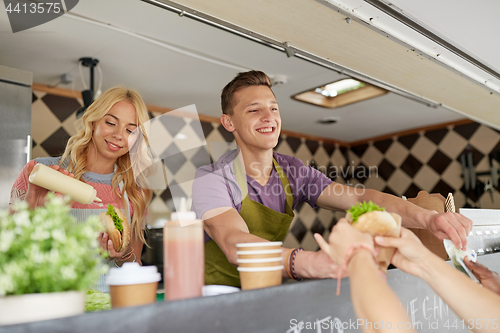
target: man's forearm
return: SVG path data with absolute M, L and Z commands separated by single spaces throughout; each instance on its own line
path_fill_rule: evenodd
M 363 194 L 359 197 L 360 201 L 372 201 L 381 207 L 385 207 L 387 211 L 396 213 L 402 216 L 402 225 L 407 228 L 415 228 L 426 229 L 428 226 L 428 221 L 432 215 L 436 214 L 436 212 L 424 209 L 413 204 L 396 196 L 369 189 L 365 189 Z

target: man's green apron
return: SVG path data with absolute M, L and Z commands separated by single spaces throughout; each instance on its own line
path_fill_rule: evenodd
M 274 167 L 279 176 L 286 195 L 286 213 L 280 213 L 250 199 L 248 195 L 246 176 L 242 170 L 237 158 L 233 163 L 237 182 L 242 192 L 242 201 L 240 214 L 248 226 L 250 233 L 270 241 L 282 241 L 286 236 L 294 216 L 293 209 L 293 194 L 290 187 L 288 179 L 274 158 L 273 159 Z M 236 266 L 230 264 L 225 255 L 213 239 L 205 243 L 205 284 L 209 285 L 213 284 L 226 285 L 240 287 L 240 281 L 238 272 Z

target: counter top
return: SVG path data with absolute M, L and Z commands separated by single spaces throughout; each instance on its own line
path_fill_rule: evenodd
M 96 332 L 116 333 L 139 332 L 243 332 L 281 332 L 285 333 L 298 332 L 341 332 L 343 330 L 331 329 L 334 323 L 342 323 L 344 327 L 343 332 L 360 332 L 356 327 L 356 319 L 350 299 L 348 279 L 342 280 L 341 295 L 335 296 L 336 280 L 327 279 L 285 284 L 280 286 L 225 295 L 191 299 L 172 302 L 160 302 L 145 306 L 104 311 L 59 319 L 0 327 L 0 333 L 34 332 L 38 333 L 79 332 L 83 333 Z M 395 291 L 408 312 L 419 332 L 467 332 L 467 329 L 453 327 L 445 328 L 447 322 L 449 326 L 458 318 L 422 280 L 395 269 L 389 271 L 388 282 Z M 500 252 L 479 257 L 478 261 L 495 271 L 500 271 Z M 304 328 L 300 330 L 298 326 L 301 322 Z

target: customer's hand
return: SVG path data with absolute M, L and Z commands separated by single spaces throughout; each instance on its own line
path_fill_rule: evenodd
M 500 275 L 497 273 L 490 270 L 485 266 L 479 263 L 470 261 L 466 256 L 464 262 L 467 267 L 471 270 L 474 275 L 484 287 L 494 292 L 500 296 Z
M 402 227 L 401 230 L 401 238 L 376 236 L 375 239 L 375 243 L 382 247 L 394 247 L 396 250 L 391 261 L 391 263 L 403 271 L 410 274 L 421 277 L 423 273 L 423 267 L 422 265 L 432 254 L 421 242 L 415 234 L 409 230 Z
M 349 247 L 353 245 L 365 244 L 368 248 L 374 249 L 373 239 L 370 235 L 359 231 L 352 227 L 350 223 L 345 218 L 341 218 L 337 223 L 332 230 L 329 237 L 329 243 L 327 243 L 321 235 L 317 234 L 314 235 L 315 239 L 322 250 L 330 256 L 337 264 L 341 266 L 345 257 L 345 254 Z

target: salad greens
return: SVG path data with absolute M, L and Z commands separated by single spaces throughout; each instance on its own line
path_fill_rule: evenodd
M 121 220 L 111 204 L 108 204 L 108 208 L 107 215 L 109 215 L 112 219 L 114 223 L 115 227 L 118 231 L 123 232 L 123 229 L 122 220 Z
M 85 311 L 88 312 L 107 310 L 111 309 L 111 299 L 110 294 L 101 292 L 96 290 L 91 289 L 86 292 L 85 298 Z
M 359 202 L 355 205 L 351 206 L 351 208 L 345 212 L 350 213 L 352 219 L 352 223 L 356 223 L 359 216 L 365 213 L 373 211 L 385 211 L 385 208 L 381 207 L 371 201 L 367 202 Z

